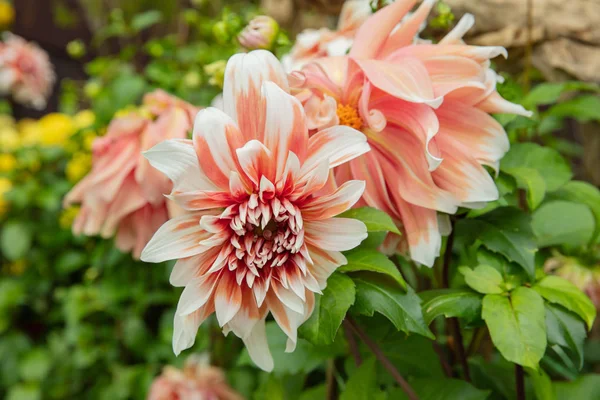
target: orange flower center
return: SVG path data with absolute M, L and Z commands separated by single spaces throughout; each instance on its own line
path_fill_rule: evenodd
M 339 124 L 348 126 L 358 130 L 363 126 L 363 122 L 359 115 L 358 110 L 354 107 L 350 105 L 346 105 L 338 104 L 336 112 L 339 119 Z

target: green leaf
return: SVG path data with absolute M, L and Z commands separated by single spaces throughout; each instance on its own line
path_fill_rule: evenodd
M 353 371 L 346 383 L 346 387 L 340 396 L 340 400 L 362 400 L 381 399 L 384 395 L 381 393 L 376 380 L 376 364 L 375 359 L 371 357 L 363 362 L 360 367 Z
M 499 294 L 504 292 L 505 290 L 501 287 L 504 283 L 502 275 L 493 267 L 486 265 L 479 265 L 473 270 L 468 267 L 460 267 L 459 269 L 460 273 L 464 275 L 466 284 L 479 293 L 488 294 Z
M 593 242 L 600 234 L 600 190 L 596 187 L 586 182 L 580 181 L 571 181 L 566 184 L 557 191 L 552 194 L 552 198 L 566 200 L 587 205 L 594 215 L 595 223 L 595 231 L 592 240 Z
M 505 359 L 523 366 L 536 369 L 545 352 L 546 346 L 545 314 L 543 300 L 534 290 L 524 287 L 519 287 L 511 293 L 510 298 L 506 296 L 495 294 L 486 295 L 483 300 L 482 311 L 482 316 L 488 327 L 493 342 Z
M 0 248 L 4 256 L 11 261 L 15 261 L 27 254 L 31 247 L 32 241 L 32 232 L 23 222 L 11 221 L 6 223 L 5 223 L 2 229 L 0 240 Z
M 555 276 L 547 276 L 535 284 L 532 288 L 536 291 L 548 301 L 552 303 L 558 304 L 575 313 L 586 323 L 588 330 L 592 328 L 593 322 L 596 316 L 596 310 L 594 305 L 588 297 L 574 285 L 570 282 L 562 278 Z
M 51 357 L 47 350 L 37 348 L 29 351 L 19 365 L 20 376 L 26 381 L 42 382 L 47 375 L 51 366 Z
M 529 377 L 533 386 L 534 392 L 536 396 L 537 400 L 556 400 L 556 398 L 551 380 L 547 373 L 541 368 L 536 369 L 527 368 L 526 370 Z
M 412 288 L 407 287 L 407 291 L 404 291 L 395 284 L 390 282 L 379 274 L 372 274 L 364 273 L 353 277 L 356 287 L 356 298 L 353 310 L 360 314 L 371 316 L 376 312 L 380 313 L 386 317 L 394 324 L 397 329 L 407 333 L 414 332 L 433 339 L 434 337 L 424 320 L 420 304 L 421 301 Z
M 429 325 L 438 316 L 443 315 L 447 318 L 457 317 L 462 318 L 470 322 L 479 319 L 481 315 L 482 300 L 482 296 L 472 291 L 463 289 L 440 289 L 421 292 L 419 294 L 423 302 L 422 308 L 426 324 Z
M 538 247 L 545 247 L 559 245 L 564 245 L 576 247 L 585 245 L 590 242 L 594 234 L 595 226 L 593 213 L 587 205 L 566 201 L 556 200 L 545 203 L 532 214 L 532 227 L 537 239 Z
M 527 194 L 527 200 L 529 208 L 533 210 L 537 208 L 541 203 L 545 196 L 546 188 L 546 184 L 543 177 L 535 168 L 515 167 L 513 168 L 505 168 L 504 172 L 514 177 L 519 188 L 526 190 Z
M 419 400 L 483 400 L 487 399 L 491 392 L 488 390 L 481 390 L 462 380 L 456 379 L 416 379 L 409 382 L 419 397 Z M 395 388 L 390 391 L 389 399 L 400 400 L 408 399 L 407 395 L 399 388 Z
M 587 83 L 585 82 L 572 81 L 568 82 L 547 82 L 536 85 L 523 100 L 523 104 L 529 107 L 540 105 L 545 105 L 555 103 L 559 100 L 560 95 L 566 92 L 580 90 L 598 91 L 600 90 L 597 85 Z
M 287 354 L 285 351 L 287 342 L 287 337 L 275 321 L 266 322 L 266 333 L 268 340 L 268 344 L 274 360 L 274 366 L 273 373 L 279 376 L 287 374 L 309 373 L 323 364 L 327 359 L 336 357 L 345 354 L 346 350 L 342 341 L 338 340 L 329 346 L 316 346 L 299 337 L 295 351 Z M 254 366 L 246 349 L 244 349 L 241 354 L 238 361 L 238 365 L 249 365 Z
M 368 207 L 362 207 L 360 208 L 353 208 L 339 215 L 339 217 L 352 218 L 360 220 L 366 225 L 368 232 L 381 232 L 386 231 L 401 234 L 390 216 L 384 212 L 374 208 Z
M 150 10 L 136 15 L 132 18 L 131 27 L 136 33 L 148 28 L 158 23 L 162 20 L 162 13 L 157 10 Z
M 300 400 L 309 400 L 322 399 L 326 399 L 327 395 L 327 386 L 324 384 L 317 386 L 304 391 L 301 395 L 299 399 Z
M 457 236 L 464 236 L 465 242 L 474 242 L 479 239 L 487 249 L 501 254 L 509 260 L 519 264 L 528 274 L 532 279 L 535 275 L 534 255 L 537 250 L 531 229 L 529 216 L 523 212 L 513 207 L 501 207 L 475 219 L 467 219 L 461 220 L 456 224 Z
M 510 174 L 510 170 L 516 168 L 528 168 L 537 170 L 544 180 L 547 192 L 551 192 L 559 188 L 570 180 L 572 176 L 571 170 L 567 162 L 556 150 L 533 143 L 518 143 L 512 145 L 510 150 L 501 161 L 501 170 Z
M 10 388 L 6 396 L 6 400 L 38 400 L 42 398 L 42 393 L 40 388 L 38 384 L 19 384 Z
M 310 317 L 299 329 L 299 333 L 307 340 L 316 345 L 327 345 L 334 342 L 337 332 L 350 306 L 354 303 L 355 297 L 355 288 L 352 279 L 342 274 L 334 273 L 328 280 L 322 296 L 317 295 L 315 299 L 315 309 Z
M 546 320 L 548 343 L 558 345 L 570 351 L 575 357 L 575 363 L 580 370 L 582 368 L 584 359 L 584 342 L 586 338 L 586 330 L 585 323 L 576 315 L 558 306 L 546 302 Z
M 396 266 L 392 261 L 379 251 L 372 249 L 360 247 L 345 253 L 348 263 L 337 270 L 340 272 L 347 273 L 361 271 L 368 271 L 382 274 L 390 277 L 406 291 L 407 284 Z
M 600 398 L 600 374 L 582 375 L 574 381 L 570 382 L 556 382 L 554 383 L 556 398 L 560 400 L 591 400 Z
M 552 107 L 547 112 L 548 115 L 560 117 L 570 117 L 575 119 L 580 122 L 596 121 L 600 120 L 600 97 L 596 95 L 585 95 L 563 102 Z

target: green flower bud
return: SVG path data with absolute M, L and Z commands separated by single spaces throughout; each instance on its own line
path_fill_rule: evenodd
M 276 40 L 279 33 L 279 24 L 271 17 L 262 15 L 254 18 L 250 22 L 242 31 L 237 38 L 240 44 L 245 48 L 249 50 L 260 49 L 271 49 Z

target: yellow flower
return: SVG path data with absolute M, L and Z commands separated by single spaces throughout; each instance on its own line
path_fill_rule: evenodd
M 6 153 L 2 153 L 1 155 L 0 153 L 0 172 L 7 172 L 12 171 L 15 167 L 17 163 L 17 161 L 15 157 L 11 154 Z
M 41 144 L 47 146 L 64 145 L 65 141 L 74 133 L 76 132 L 76 127 L 73 120 L 68 115 L 57 113 L 52 113 L 46 115 L 39 120 L 39 124 L 41 129 Z
M 225 69 L 227 61 L 223 60 L 219 60 L 204 66 L 204 71 L 209 77 L 208 83 L 214 86 L 223 87 Z
M 70 228 L 78 214 L 80 210 L 80 206 L 71 206 L 65 209 L 64 209 L 60 216 L 59 220 L 59 224 L 62 229 L 70 229 Z
M 6 1 L 0 1 L 0 28 L 5 28 L 11 25 L 14 19 L 15 13 L 14 9 L 11 4 Z
M 35 145 L 40 143 L 42 135 L 42 131 L 41 126 L 38 121 L 31 119 L 24 119 L 18 122 L 18 129 L 20 133 L 21 137 L 21 141 L 23 146 L 30 146 Z
M 0 177 L 0 217 L 4 215 L 8 208 L 9 203 L 7 202 L 5 198 L 5 194 L 9 192 L 12 188 L 12 183 L 9 179 Z
M 94 124 L 96 118 L 94 113 L 90 110 L 82 110 L 76 114 L 73 118 L 74 123 L 77 130 L 79 130 L 90 127 Z
M 19 147 L 20 143 L 19 133 L 14 127 L 10 126 L 0 126 L 0 148 L 5 151 L 14 151 Z
M 74 154 L 72 159 L 68 162 L 65 170 L 67 178 L 71 183 L 76 183 L 81 179 L 88 173 L 91 168 L 92 159 L 90 154 L 80 152 Z
M 83 132 L 83 149 L 87 151 L 91 151 L 92 149 L 93 143 L 94 141 L 98 136 L 96 132 L 91 130 L 88 130 Z

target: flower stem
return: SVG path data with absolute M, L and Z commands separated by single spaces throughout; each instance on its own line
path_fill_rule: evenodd
M 327 362 L 326 375 L 327 400 L 334 400 L 336 397 L 336 393 L 335 370 L 335 360 L 330 358 Z
M 352 328 L 347 321 L 344 321 L 344 332 L 349 345 L 350 351 L 354 359 L 355 364 L 358 368 L 362 363 L 362 358 L 359 351 L 358 345 L 354 336 L 352 332 Z
M 410 400 L 418 400 L 418 396 L 414 390 L 390 361 L 379 347 L 349 316 L 346 320 L 351 330 L 366 344 L 377 359 L 397 382 L 402 389 L 407 395 Z
M 516 392 L 517 400 L 525 400 L 525 396 L 524 377 L 524 371 L 522 366 L 517 364 L 515 364 L 515 374 Z
M 464 346 L 459 320 L 456 318 L 448 318 L 448 325 L 453 336 L 456 355 L 462 366 L 464 377 L 467 382 L 471 382 L 470 376 L 470 372 L 467 357 Z M 454 241 L 455 228 L 454 223 L 454 219 L 451 219 L 451 231 L 448 237 L 446 247 L 444 254 L 444 260 L 442 274 L 442 284 L 444 288 L 450 288 L 450 267 L 452 259 L 452 253 Z

